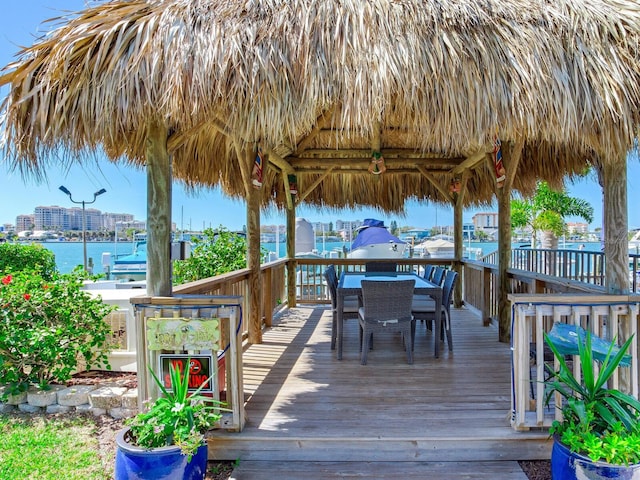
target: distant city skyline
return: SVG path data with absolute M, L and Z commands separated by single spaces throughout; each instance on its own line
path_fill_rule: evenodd
M 9 170 L 5 162 L 0 167 L 0 188 L 3 200 L 0 204 L 0 224 L 14 223 L 19 214 L 33 212 L 36 206 L 57 205 L 63 207 L 73 206 L 69 200 L 57 187 L 64 184 L 73 194 L 74 198 L 91 199 L 95 191 L 104 188 L 108 191 L 99 197 L 94 206 L 102 211 L 133 214 L 136 219 L 147 220 L 146 172 L 139 168 L 113 164 L 97 152 L 96 162 L 57 168 L 55 159 L 50 159 L 46 182 L 38 183 L 33 179 L 23 179 L 19 172 Z M 178 182 L 173 184 L 172 220 L 179 229 L 201 230 L 202 228 L 224 226 L 232 230 L 241 230 L 246 223 L 245 201 L 225 197 L 218 188 L 190 192 Z M 44 30 L 41 24 L 44 20 L 62 15 L 63 11 L 75 11 L 85 8 L 85 0 L 31 0 L 27 2 L 7 2 L 0 17 L 0 64 L 5 65 L 13 61 L 21 46 L 32 44 L 38 32 Z M 296 209 L 296 215 L 312 222 L 327 221 L 333 218 L 348 220 L 375 218 L 383 220 L 388 226 L 393 219 L 400 225 L 426 228 L 436 225 L 451 225 L 453 221 L 453 208 L 449 206 L 411 201 L 407 202 L 405 215 L 384 214 L 373 208 L 351 210 L 325 209 L 301 206 Z M 591 223 L 591 230 L 602 226 L 602 191 L 593 176 L 568 185 L 569 194 L 589 201 L 594 208 L 594 219 Z M 629 162 L 628 184 L 629 228 L 640 228 L 640 190 L 634 183 L 640 176 L 640 164 L 636 158 Z M 270 207 L 261 213 L 261 222 L 267 224 L 286 224 L 286 214 Z M 463 221 L 468 224 L 475 213 L 497 211 L 496 204 L 464 210 Z M 0 89 L 0 96 L 5 97 L 8 91 L 7 87 Z

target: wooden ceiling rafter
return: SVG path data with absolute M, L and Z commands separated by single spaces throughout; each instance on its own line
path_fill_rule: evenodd
M 301 194 L 299 196 L 296 203 L 300 203 L 305 200 L 312 191 L 319 185 L 331 174 L 332 174 L 333 168 L 331 168 L 324 172 L 322 176 L 317 179 Z
M 298 142 L 295 150 L 291 152 L 291 155 L 296 156 L 305 151 L 317 136 L 324 128 L 328 122 L 332 117 L 337 105 L 335 104 L 320 115 L 311 131 L 303 138 Z
M 463 171 L 475 169 L 477 167 L 482 164 L 482 161 L 488 158 L 492 151 L 488 151 L 484 150 L 480 150 L 467 157 L 466 159 L 453 169 L 451 173 L 455 175 L 461 174 Z
M 436 178 L 429 172 L 421 166 L 416 167 L 420 173 L 437 189 L 448 202 L 453 203 L 454 201 L 453 197 L 449 191 L 438 182 Z
M 371 160 L 371 153 L 367 157 L 357 158 L 337 158 L 333 157 L 329 158 L 316 158 L 312 159 L 308 158 L 291 160 L 290 163 L 294 169 L 312 168 L 335 167 L 347 166 L 355 168 L 367 168 Z M 438 167 L 443 170 L 450 171 L 459 164 L 448 159 L 440 158 L 436 159 L 424 158 L 388 158 L 382 151 L 382 155 L 385 159 L 385 165 L 387 168 L 395 166 L 398 167 L 404 167 L 422 164 L 427 168 L 431 168 Z

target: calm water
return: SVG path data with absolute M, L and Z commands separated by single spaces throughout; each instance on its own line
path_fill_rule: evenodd
M 82 242 L 52 242 L 41 244 L 46 248 L 52 251 L 55 255 L 57 267 L 61 273 L 69 273 L 75 266 L 83 264 L 83 251 Z M 118 242 L 117 249 L 114 242 L 87 242 L 87 259 L 93 259 L 95 274 L 104 272 L 102 265 L 102 255 L 106 252 L 110 253 L 112 260 L 116 255 L 120 256 L 132 253 L 133 249 L 133 243 Z M 320 252 L 325 251 L 330 252 L 336 250 L 342 251 L 343 247 L 349 244 L 344 242 L 324 242 L 320 239 L 316 244 L 316 249 Z M 469 246 L 473 249 L 481 248 L 483 255 L 497 251 L 497 243 L 470 242 L 465 244 L 465 248 Z M 585 250 L 592 251 L 600 251 L 600 243 L 584 242 Z M 279 243 L 278 248 L 280 258 L 286 256 L 286 243 Z M 270 252 L 276 252 L 276 243 L 266 243 L 262 245 Z M 577 244 L 566 243 L 566 248 L 577 248 Z M 563 248 L 562 242 L 559 248 Z M 514 244 L 515 248 L 520 244 Z

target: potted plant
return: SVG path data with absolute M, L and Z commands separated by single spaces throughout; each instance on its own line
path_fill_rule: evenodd
M 172 478 L 189 480 L 204 479 L 206 472 L 208 453 L 204 434 L 220 420 L 223 409 L 221 403 L 199 393 L 212 377 L 193 393 L 189 395 L 189 367 L 190 363 L 188 359 L 184 374 L 172 364 L 169 368 L 172 390 L 168 390 L 151 369 L 149 369 L 162 395 L 152 403 L 149 409 L 124 422 L 126 427 L 116 435 L 117 449 L 115 463 L 115 480 Z
M 550 401 L 552 395 L 557 392 L 563 399 L 562 405 L 555 406 L 562 409 L 563 421 L 554 421 L 550 431 L 554 438 L 551 461 L 552 478 L 565 480 L 578 479 L 640 479 L 640 402 L 630 395 L 608 387 L 608 382 L 623 360 L 633 338 L 628 339 L 619 349 L 610 343 L 600 365 L 596 368 L 596 357 L 592 348 L 592 337 L 590 332 L 577 328 L 577 348 L 583 375 L 577 378 L 558 348 L 546 333 L 545 340 L 559 362 L 559 369 L 545 382 L 547 389 L 546 404 Z

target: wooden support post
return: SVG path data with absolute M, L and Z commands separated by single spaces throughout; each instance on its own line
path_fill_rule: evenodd
M 287 300 L 289 308 L 296 307 L 296 281 L 295 244 L 295 207 L 286 210 L 286 251 L 288 259 L 287 266 Z
M 265 327 L 272 327 L 274 306 L 273 301 L 273 290 L 272 288 L 273 280 L 272 276 L 273 270 L 272 268 L 267 268 L 264 273 L 263 278 L 263 290 L 264 298 L 263 302 L 264 306 L 264 319 Z
M 454 202 L 454 254 L 455 260 L 454 269 L 458 272 L 459 276 L 458 280 L 456 283 L 453 296 L 454 306 L 458 309 L 462 304 L 462 273 L 461 262 L 463 255 L 463 244 L 464 240 L 463 235 L 463 211 L 462 202 L 457 199 Z M 454 194 L 454 197 L 459 197 L 461 194 Z
M 519 139 L 505 148 L 505 143 L 503 143 L 503 161 L 506 172 L 505 178 L 502 188 L 497 188 L 499 237 L 498 242 L 498 280 L 499 284 L 498 297 L 498 319 L 499 341 L 506 343 L 510 342 L 511 332 L 511 311 L 508 296 L 510 292 L 510 283 L 506 270 L 510 268 L 511 250 L 511 190 L 524 145 L 524 139 Z
M 248 243 L 247 262 L 247 266 L 250 271 L 248 285 L 249 283 L 248 293 L 250 297 L 249 302 L 249 320 L 248 337 L 249 343 L 254 344 L 262 343 L 262 325 L 261 302 L 262 298 L 260 268 L 260 191 L 249 185 L 247 189 L 248 194 L 247 203 L 247 239 Z M 255 151 L 250 148 L 245 148 L 243 157 L 239 160 L 245 163 L 245 168 L 249 169 L 253 164 L 255 156 Z
M 171 296 L 172 289 L 170 249 L 171 245 L 171 168 L 167 146 L 168 130 L 166 125 L 160 121 L 151 121 L 147 126 L 146 151 L 147 189 L 147 295 L 152 296 Z
M 626 158 L 610 159 L 604 163 L 602 169 L 603 191 L 603 216 L 604 252 L 606 269 L 605 276 L 605 286 L 608 294 L 623 294 L 629 292 L 628 245 L 627 191 L 627 169 Z
M 454 266 L 459 276 L 454 289 L 453 300 L 455 308 L 461 307 L 463 303 L 462 295 L 463 271 L 461 262 L 463 255 L 463 245 L 464 241 L 463 228 L 463 206 L 468 179 L 468 171 L 463 172 L 459 193 L 452 194 L 454 209 L 454 253 L 456 261 Z
M 508 298 L 510 291 L 510 282 L 507 274 L 507 270 L 510 266 L 511 250 L 511 224 L 510 220 L 511 212 L 511 188 L 505 184 L 497 193 L 498 203 L 498 224 L 499 228 L 498 237 L 498 279 L 499 283 L 498 296 L 498 317 L 499 341 L 508 343 L 510 341 L 511 315 Z
M 491 297 L 492 289 L 491 285 L 492 273 L 490 269 L 485 267 L 482 271 L 482 288 L 481 292 L 482 298 L 482 302 L 481 311 L 483 323 L 484 326 L 489 326 L 492 320 L 491 309 Z

